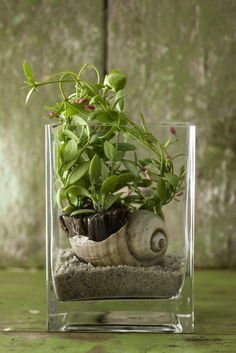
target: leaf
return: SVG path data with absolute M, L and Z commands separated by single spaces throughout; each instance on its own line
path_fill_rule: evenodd
M 120 174 L 117 178 L 117 185 L 119 188 L 123 187 L 128 183 L 133 181 L 134 179 L 134 175 L 131 173 L 127 172 L 127 173 Z
M 136 147 L 133 145 L 129 143 L 125 143 L 121 142 L 122 143 L 118 143 L 117 148 L 118 151 L 132 151 L 136 150 Z
M 109 112 L 101 111 L 99 112 L 95 112 L 95 114 L 93 114 L 93 118 L 94 118 L 104 123 L 111 123 L 112 121 L 112 117 L 107 113 Z
M 115 152 L 113 160 L 116 162 L 121 161 L 123 158 L 125 154 L 125 152 L 121 151 L 116 151 L 115 149 Z
M 67 129 L 66 129 L 62 131 L 62 134 L 65 136 L 69 137 L 71 139 L 76 140 L 74 141 L 79 142 L 79 138 L 71 131 Z
M 179 177 L 176 175 L 171 173 L 167 173 L 166 176 L 167 181 L 174 187 L 178 187 L 177 186 L 179 182 Z
M 117 194 L 110 196 L 112 197 L 107 198 L 105 203 L 104 208 L 106 210 L 110 208 L 117 200 L 121 198 L 121 195 L 124 193 L 117 193 Z
M 149 132 L 147 130 L 147 129 L 144 116 L 142 115 L 144 114 L 140 114 L 141 121 L 141 125 L 145 133 Z
M 74 104 L 68 101 L 66 104 L 66 112 L 65 110 L 66 116 L 71 116 L 78 115 L 86 118 L 87 116 L 86 112 L 83 106 L 84 105 Z
M 116 150 L 114 146 L 110 142 L 106 141 L 105 140 L 104 146 L 104 150 L 105 156 L 106 156 L 108 160 L 114 160 L 116 154 Z
M 77 196 L 85 196 L 89 197 L 89 193 L 88 190 L 83 187 L 79 185 L 73 185 L 69 187 L 64 191 L 67 193 Z
M 25 60 L 23 63 L 23 67 L 25 75 L 29 82 L 33 83 L 34 81 L 33 74 L 32 76 L 32 71 L 30 67 L 26 62 Z
M 86 121 L 81 117 L 77 115 L 73 115 L 73 118 L 75 122 L 79 125 L 83 126 L 87 126 L 88 125 Z
M 35 89 L 35 87 L 32 87 L 28 93 L 25 100 L 25 104 L 27 104 L 31 96 Z
M 71 161 L 71 160 L 75 159 L 75 158 L 77 154 L 77 144 L 75 140 L 73 139 L 71 139 L 66 145 L 64 150 L 63 153 L 63 158 L 65 162 Z
M 68 162 L 62 164 L 61 169 L 62 172 L 64 172 L 68 170 L 77 162 L 77 158 L 75 158 L 75 159 Z
M 61 113 L 64 109 L 64 103 L 62 102 L 58 103 L 57 103 L 53 106 L 45 106 L 45 107 L 48 111 L 57 113 L 57 114 Z
M 132 161 L 124 159 L 123 162 L 123 163 L 128 170 L 136 177 L 139 177 L 139 174 L 136 164 Z
M 64 208 L 63 207 L 63 212 L 68 213 L 66 214 L 70 214 L 77 209 L 76 208 L 75 206 L 69 206 Z
M 68 182 L 68 184 L 72 184 L 76 182 L 80 179 L 85 175 L 89 168 L 89 162 L 85 162 L 82 164 L 73 171 L 70 176 Z
M 101 174 L 101 164 L 99 156 L 96 154 L 95 154 L 90 163 L 89 170 L 89 176 L 92 183 L 94 183 L 98 182 L 99 178 Z
M 109 172 L 108 168 L 104 162 L 102 160 L 101 163 L 101 174 L 103 179 L 105 179 L 109 176 Z
M 167 194 L 167 190 L 165 182 L 163 179 L 159 179 L 158 183 L 157 184 L 157 195 L 158 197 L 162 202 L 166 200 Z
M 120 90 L 116 93 L 115 97 L 115 101 L 113 105 L 113 107 L 114 109 L 117 105 L 117 109 L 120 111 L 122 111 L 124 107 L 124 97 L 123 92 L 124 91 Z
M 117 176 L 115 175 L 111 175 L 113 176 L 110 176 L 103 181 L 101 188 L 101 192 L 104 194 L 108 194 L 114 191 L 117 183 Z
M 99 136 L 98 135 L 99 139 L 106 139 L 106 140 L 111 138 L 112 134 L 113 136 L 114 134 L 117 129 L 115 126 L 111 127 L 105 134 Z
M 60 187 L 62 188 L 58 189 L 56 196 L 57 205 L 62 209 L 63 207 L 63 200 L 66 199 L 66 196 L 64 192 L 64 187 Z
M 79 209 L 81 210 L 77 210 L 71 213 L 70 215 L 72 216 L 80 214 L 93 213 L 94 213 L 96 212 L 92 209 Z
M 125 87 L 126 83 L 126 76 L 118 71 L 112 71 L 111 73 L 105 76 L 104 85 L 105 85 L 117 92 Z

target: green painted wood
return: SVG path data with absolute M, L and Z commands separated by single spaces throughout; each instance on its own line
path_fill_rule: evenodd
M 127 109 L 136 121 L 141 110 L 147 119 L 153 123 L 160 121 L 194 121 L 198 128 L 197 155 L 197 216 L 196 239 L 196 265 L 203 267 L 232 267 L 236 265 L 236 238 L 235 215 L 236 211 L 235 196 L 236 184 L 235 179 L 236 167 L 235 162 L 236 108 L 235 104 L 236 56 L 235 46 L 236 42 L 236 2 L 232 0 L 177 0 L 173 1 L 151 0 L 108 0 L 108 69 L 118 68 L 126 72 L 129 77 L 128 86 Z
M 0 279 L 1 283 L 0 290 L 0 330 L 4 330 L 0 335 L 0 353 L 21 352 L 27 353 L 34 351 L 35 353 L 60 351 L 71 353 L 76 351 L 90 353 L 140 353 L 146 352 L 151 353 L 158 352 L 165 353 L 169 352 L 178 353 L 213 352 L 232 353 L 236 352 L 236 317 L 235 294 L 236 290 L 235 271 L 197 271 L 195 275 L 196 327 L 195 334 L 191 335 L 135 334 L 99 333 L 45 333 L 45 280 L 44 272 L 13 271 L 0 271 Z M 8 331 L 14 328 L 14 332 Z
M 0 347 L 4 353 L 9 353 L 13 352 L 22 353 L 48 353 L 55 352 L 72 353 L 76 352 L 83 353 L 118 353 L 122 352 L 127 353 L 167 353 L 171 352 L 176 353 L 207 353 L 212 352 L 231 353 L 235 353 L 236 337 L 231 335 L 225 336 L 190 336 L 184 335 L 178 336 L 174 335 L 134 334 L 80 334 L 31 334 L 23 334 L 18 333 L 10 334 L 1 334 L 1 340 Z
M 67 69 L 78 70 L 86 62 L 95 63 L 102 71 L 103 67 L 103 0 L 28 0 L 24 1 L 12 0 L 1 0 L 0 5 L 0 61 L 1 71 L 0 94 L 0 154 L 1 174 L 0 193 L 1 197 L 0 206 L 0 266 L 14 266 L 33 267 L 44 266 L 44 236 L 45 232 L 44 217 L 44 135 L 43 106 L 53 104 L 57 98 L 57 94 L 49 89 L 43 92 L 37 97 L 33 97 L 30 105 L 26 107 L 24 103 L 26 93 L 21 89 L 24 80 L 22 65 L 24 59 L 32 64 L 33 70 L 39 79 L 48 74 Z

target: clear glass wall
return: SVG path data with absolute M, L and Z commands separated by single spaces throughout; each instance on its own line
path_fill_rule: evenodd
M 88 331 L 193 332 L 193 254 L 194 220 L 195 166 L 195 126 L 184 123 L 149 125 L 148 130 L 166 147 L 165 164 L 171 159 L 170 170 L 166 177 L 174 189 L 178 182 L 175 176 L 182 177 L 181 191 L 176 192 L 171 202 L 167 202 L 159 212 L 159 205 L 153 207 L 153 196 L 157 191 L 158 197 L 168 200 L 166 186 L 153 181 L 160 176 L 153 163 L 153 153 L 140 145 L 135 139 L 120 133 L 119 142 L 124 148 L 130 142 L 136 147 L 135 151 L 121 151 L 120 160 L 125 159 L 134 179 L 130 179 L 130 186 L 134 185 L 139 177 L 133 167 L 135 163 L 139 165 L 138 173 L 142 175 L 142 184 L 131 190 L 121 189 L 125 198 L 129 192 L 131 209 L 128 215 L 121 213 L 118 218 L 126 217 L 125 227 L 120 226 L 107 238 L 100 241 L 96 241 L 83 234 L 79 234 L 75 224 L 78 214 L 71 220 L 61 208 L 69 206 L 58 201 L 59 190 L 61 186 L 58 177 L 58 150 L 61 146 L 58 137 L 63 130 L 63 126 L 49 125 L 45 126 L 46 150 L 47 259 L 48 309 L 48 326 L 50 331 Z M 141 211 L 138 196 L 139 191 L 145 198 L 145 207 Z M 117 162 L 117 171 L 122 170 L 122 164 Z M 75 202 L 72 194 L 70 207 Z M 83 183 L 78 180 L 77 185 L 84 187 Z M 69 168 L 65 173 L 73 173 Z

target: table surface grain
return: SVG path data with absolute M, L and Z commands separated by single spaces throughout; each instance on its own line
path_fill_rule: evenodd
M 45 275 L 43 271 L 26 271 L 14 269 L 16 270 L 0 271 L 0 353 L 21 352 L 27 353 L 56 352 L 71 353 L 75 352 L 84 353 L 152 353 L 159 352 L 163 353 L 176 352 L 184 353 L 207 352 L 236 353 L 236 272 L 227 270 L 215 271 L 196 271 L 195 276 L 195 334 L 178 334 L 102 333 L 47 333 L 46 328 L 46 320 Z

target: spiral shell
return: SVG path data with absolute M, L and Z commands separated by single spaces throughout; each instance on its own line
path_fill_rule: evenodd
M 78 257 L 83 261 L 92 264 L 96 266 L 117 265 L 148 266 L 160 263 L 166 251 L 168 243 L 167 230 L 164 222 L 162 218 L 152 212 L 145 210 L 138 210 L 131 214 L 126 224 L 115 233 L 111 235 L 106 239 L 100 242 L 93 241 L 82 235 L 76 235 L 68 238 L 72 247 Z

